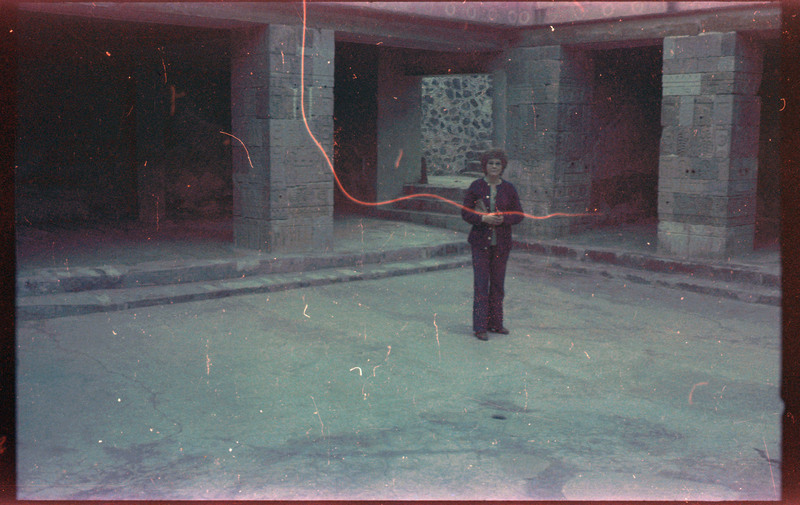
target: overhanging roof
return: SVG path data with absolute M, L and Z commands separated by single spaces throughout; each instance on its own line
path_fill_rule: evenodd
M 778 1 L 726 2 L 587 2 L 572 1 L 551 2 L 309 2 L 305 5 L 308 26 L 334 30 L 338 40 L 446 51 L 500 51 L 532 31 L 616 20 L 654 19 L 667 16 L 708 15 L 728 10 L 753 11 L 754 19 L 766 12 L 774 13 L 781 6 Z M 33 2 L 20 4 L 22 10 L 110 20 L 228 29 L 257 24 L 297 24 L 303 21 L 303 2 L 117 2 L 69 3 Z

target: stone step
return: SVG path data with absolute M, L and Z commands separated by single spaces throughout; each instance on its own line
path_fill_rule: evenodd
M 400 201 L 394 204 L 394 208 L 405 210 L 420 212 L 460 215 L 460 208 L 451 201 L 458 205 L 463 204 L 464 192 L 469 183 L 467 179 L 452 177 L 453 181 L 448 181 L 448 185 L 437 184 L 434 180 L 444 180 L 444 177 L 432 177 L 430 184 L 406 184 L 403 188 L 403 196 L 427 194 L 435 195 L 442 198 L 428 197 L 417 197 Z
M 722 285 L 730 285 L 734 288 L 724 288 L 723 292 L 728 291 L 742 293 L 737 299 L 749 298 L 748 291 L 752 291 L 754 299 L 762 299 L 772 303 L 781 298 L 781 276 L 753 266 L 730 264 L 718 264 L 676 259 L 629 251 L 623 251 L 583 245 L 569 245 L 515 235 L 514 246 L 516 251 L 524 251 L 531 254 L 557 258 L 563 261 L 574 260 L 579 268 L 589 269 L 593 263 L 610 271 L 611 267 L 624 269 L 625 271 L 665 275 L 669 280 L 666 284 L 700 290 L 704 292 L 710 292 Z M 382 218 L 428 225 L 465 232 L 469 232 L 471 226 L 462 220 L 460 216 L 436 213 L 429 213 L 398 209 L 381 209 L 378 217 Z
M 394 207 L 398 209 L 422 212 L 457 215 L 460 215 L 461 208 L 449 202 L 434 198 L 422 197 L 416 197 L 416 198 L 405 200 L 395 203 Z M 462 204 L 462 200 L 448 199 L 458 204 Z
M 404 185 L 403 190 L 403 195 L 418 194 L 434 194 L 459 203 L 463 203 L 464 193 L 470 183 L 466 181 L 464 187 L 442 186 L 431 184 L 418 184 L 414 183 Z
M 550 274 L 559 276 L 564 275 L 600 276 L 610 279 L 616 279 L 620 282 L 642 284 L 688 292 L 692 292 L 750 303 L 780 306 L 782 297 L 780 289 L 774 286 L 756 285 L 748 282 L 712 279 L 646 270 L 624 266 L 573 259 L 565 256 L 558 257 L 544 256 L 528 251 L 522 254 L 517 253 L 514 258 L 528 268 L 545 269 Z
M 556 244 L 550 241 L 539 241 L 527 238 L 515 239 L 515 248 L 531 253 L 568 260 L 574 260 L 584 264 L 599 264 L 615 266 L 637 270 L 669 275 L 673 277 L 692 280 L 699 279 L 715 282 L 732 283 L 775 290 L 781 290 L 781 276 L 756 267 L 733 264 L 714 264 L 656 256 L 649 254 L 576 245 Z
M 107 312 L 161 305 L 198 301 L 244 295 L 265 293 L 363 280 L 370 280 L 449 269 L 470 268 L 471 256 L 463 254 L 445 256 L 387 263 L 367 264 L 353 267 L 328 268 L 311 271 L 250 275 L 235 279 L 226 279 L 211 281 L 98 290 L 28 296 L 18 299 L 16 316 L 20 320 L 35 320 L 103 312 Z
M 409 210 L 394 208 L 377 208 L 372 211 L 371 215 L 377 218 L 398 221 L 410 222 L 416 224 L 431 226 L 468 233 L 472 227 L 461 218 L 460 214 L 450 214 Z
M 276 257 L 261 255 L 235 259 L 148 262 L 129 267 L 117 266 L 54 268 L 40 269 L 31 274 L 17 277 L 17 296 L 21 298 L 40 295 L 112 289 L 120 289 L 244 278 L 255 275 L 272 274 L 285 274 L 366 264 L 378 264 L 402 261 L 413 261 L 469 252 L 467 241 L 459 240 L 435 245 L 411 247 L 400 249 L 346 253 L 334 255 L 326 254 L 311 255 L 305 254 Z

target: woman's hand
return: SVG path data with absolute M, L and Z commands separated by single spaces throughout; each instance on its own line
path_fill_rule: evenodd
M 501 214 L 491 213 L 493 214 L 488 214 L 482 215 L 482 222 L 492 226 L 496 226 L 503 223 L 503 215 Z

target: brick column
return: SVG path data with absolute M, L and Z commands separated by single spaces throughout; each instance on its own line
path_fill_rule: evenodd
M 593 79 L 593 65 L 583 52 L 568 50 L 560 46 L 515 48 L 506 54 L 506 101 L 505 142 L 510 161 L 509 179 L 517 186 L 526 213 L 544 215 L 555 212 L 585 213 L 589 204 L 590 171 L 587 166 L 591 158 L 591 94 Z M 587 217 L 558 217 L 545 220 L 524 220 L 516 232 L 524 235 L 543 238 L 553 238 L 570 234 L 585 228 L 588 223 Z
M 236 246 L 273 252 L 323 251 L 333 246 L 333 176 L 325 159 L 305 129 L 301 108 L 301 66 L 302 26 L 271 25 L 234 31 L 232 37 L 232 74 L 231 85 L 233 134 L 243 141 L 247 151 L 233 138 L 234 239 Z M 306 35 L 304 105 L 311 130 L 332 161 L 333 123 L 334 40 L 332 31 L 308 29 Z
M 757 94 L 762 74 L 761 48 L 738 33 L 709 33 L 696 36 L 668 37 L 664 39 L 662 131 L 659 170 L 659 251 L 675 256 L 727 258 L 731 255 L 752 250 L 755 223 L 760 111 L 760 99 Z

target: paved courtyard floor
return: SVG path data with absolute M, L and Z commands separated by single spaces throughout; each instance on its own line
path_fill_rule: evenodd
M 506 320 L 513 333 L 481 342 L 471 336 L 471 268 L 108 313 L 17 323 L 18 494 L 20 499 L 274 499 L 778 500 L 780 488 L 780 307 L 747 303 L 587 275 L 550 271 L 537 257 L 513 253 L 507 283 Z

